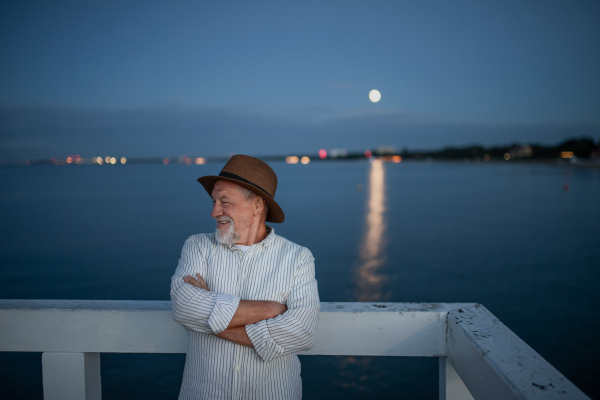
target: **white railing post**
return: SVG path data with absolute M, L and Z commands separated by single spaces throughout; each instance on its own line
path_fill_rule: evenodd
M 43 383 L 44 400 L 101 400 L 100 353 L 75 353 L 43 352 L 42 357 Z
M 439 357 L 439 400 L 474 400 L 464 383 L 454 368 L 454 367 L 447 357 Z

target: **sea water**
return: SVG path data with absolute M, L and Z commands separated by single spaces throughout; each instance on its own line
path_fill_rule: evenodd
M 482 304 L 582 390 L 594 397 L 600 394 L 598 381 L 600 321 L 594 316 L 600 305 L 599 284 L 600 214 L 600 171 L 536 164 L 498 163 L 391 163 L 361 161 L 296 164 L 272 163 L 280 179 L 276 198 L 286 213 L 286 223 L 273 225 L 276 233 L 309 248 L 315 257 L 321 301 L 408 302 L 477 302 Z M 201 175 L 218 174 L 221 165 L 126 165 L 0 167 L 0 298 L 27 299 L 90 299 L 169 300 L 170 275 L 174 272 L 183 242 L 190 234 L 214 231 L 215 223 L 210 217 L 211 200 L 196 179 Z M 437 398 L 437 360 L 424 358 L 301 356 L 305 399 Z M 101 361 L 104 398 L 177 398 L 185 355 L 143 354 L 103 354 Z M 42 398 L 41 353 L 0 353 L 0 398 Z

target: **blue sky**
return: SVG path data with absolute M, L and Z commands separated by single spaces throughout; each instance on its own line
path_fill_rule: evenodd
M 596 1 L 456 1 L 202 2 L 110 1 L 35 2 L 5 1 L 0 4 L 0 160 L 109 154 L 133 156 L 221 155 L 232 153 L 263 154 L 315 153 L 320 147 L 362 150 L 382 145 L 420 149 L 476 143 L 486 145 L 522 142 L 553 144 L 571 137 L 589 136 L 600 140 L 600 4 Z M 383 95 L 380 103 L 369 102 L 368 91 L 378 89 Z

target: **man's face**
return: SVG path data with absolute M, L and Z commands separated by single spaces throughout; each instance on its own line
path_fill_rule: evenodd
M 225 181 L 216 181 L 211 195 L 213 199 L 213 209 L 211 215 L 217 222 L 217 238 L 221 243 L 225 243 L 230 245 L 236 243 L 248 230 L 253 220 L 253 202 L 246 200 L 244 196 L 240 191 L 238 185 Z

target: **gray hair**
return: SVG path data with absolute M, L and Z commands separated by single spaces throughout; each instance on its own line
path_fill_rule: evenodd
M 238 189 L 242 195 L 244 195 L 245 200 L 248 201 L 254 199 L 257 195 L 257 194 L 250 190 L 244 187 L 238 185 Z
M 245 199 L 247 201 L 253 200 L 254 198 L 258 196 L 256 193 L 244 187 L 238 185 L 238 189 Z M 265 207 L 266 214 L 268 214 L 268 207 L 267 203 L 266 203 L 263 198 L 264 209 Z

